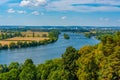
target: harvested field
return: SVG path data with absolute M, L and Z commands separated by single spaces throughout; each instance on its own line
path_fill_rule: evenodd
M 22 42 L 27 41 L 27 42 L 32 41 L 39 41 L 48 40 L 49 38 L 36 37 L 35 38 L 33 37 L 15 37 L 13 38 L 2 40 L 1 39 L 0 43 L 3 45 L 7 44 L 8 45 L 12 42 L 17 43 L 17 41 L 24 41 Z
M 6 41 L 39 41 L 48 40 L 50 38 L 37 37 L 13 37 L 15 38 L 6 39 Z
M 21 32 L 23 37 L 16 37 L 2 40 L 0 40 L 0 44 L 4 45 L 7 44 L 8 45 L 12 42 L 17 43 L 19 41 L 23 41 L 21 42 L 28 41 L 26 42 L 35 41 L 39 41 L 48 40 L 49 39 L 48 36 L 48 32 L 36 32 L 29 31 L 25 32 Z M 2 33 L 1 31 L 0 34 Z M 34 38 L 33 36 L 34 34 Z M 3 34 L 4 34 L 4 33 L 3 32 Z

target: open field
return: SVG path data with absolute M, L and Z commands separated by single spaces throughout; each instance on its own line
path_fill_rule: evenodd
M 21 42 L 28 41 L 26 42 L 35 41 L 39 41 L 48 40 L 49 39 L 48 36 L 48 32 L 37 32 L 27 31 L 25 32 L 21 32 L 22 36 L 20 37 L 7 38 L 7 39 L 0 40 L 0 44 L 4 45 L 7 44 L 8 45 L 12 42 L 17 43 L 17 41 L 23 41 Z M 0 32 L 0 34 L 6 34 L 4 32 Z M 11 33 L 10 32 L 10 34 L 11 34 Z
M 15 38 L 6 39 L 6 41 L 39 41 L 48 40 L 50 38 L 37 37 L 13 37 Z
M 28 41 L 26 42 L 33 41 L 39 41 L 48 40 L 49 38 L 36 37 L 16 37 L 12 38 L 3 40 L 0 40 L 0 43 L 3 45 L 7 44 L 8 45 L 12 42 L 17 43 L 17 41 L 23 41 L 21 42 Z

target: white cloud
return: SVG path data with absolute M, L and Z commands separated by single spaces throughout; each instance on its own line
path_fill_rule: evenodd
M 23 0 L 22 2 L 21 0 L 20 6 L 28 6 L 30 3 L 31 2 L 27 0 Z
M 63 19 L 63 20 L 67 18 L 68 17 L 64 16 L 60 18 Z
M 15 13 L 15 10 L 11 8 L 6 11 L 9 13 Z
M 112 11 L 120 11 L 120 7 L 117 6 L 120 6 L 120 0 L 59 0 L 57 1 L 58 0 L 54 1 L 48 4 L 46 7 L 47 10 L 60 11 L 70 11 L 85 12 L 93 12 L 98 11 L 102 12 L 103 10 L 103 12 L 107 11 L 105 12 Z
M 39 15 L 39 12 L 38 11 L 34 11 L 30 14 L 37 15 Z
M 120 11 L 120 6 L 119 8 L 120 4 L 120 0 L 21 0 L 20 4 L 19 5 L 23 7 L 25 6 L 30 7 L 38 7 L 37 9 L 42 6 L 44 5 L 44 9 L 48 10 L 49 11 L 69 11 L 84 12 L 108 12 L 115 11 L 113 12 L 117 11 Z
M 25 14 L 26 12 L 27 11 L 20 10 L 16 11 L 21 14 Z
M 46 4 L 47 1 L 45 0 L 23 0 L 20 2 L 20 6 L 26 6 L 35 7 L 40 6 Z
M 103 4 L 112 5 L 120 5 L 120 0 L 96 0 L 95 2 L 99 4 Z

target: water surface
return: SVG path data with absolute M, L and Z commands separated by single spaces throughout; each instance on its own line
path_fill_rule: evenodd
M 62 35 L 61 33 L 57 42 L 51 44 L 43 45 L 35 47 L 25 48 L 18 49 L 8 50 L 1 50 L 0 53 L 0 64 L 10 64 L 12 62 L 16 62 L 23 63 L 26 59 L 31 58 L 34 62 L 36 64 L 42 63 L 46 61 L 47 60 L 61 57 L 61 53 L 62 55 L 65 51 L 65 50 L 68 46 L 72 46 L 76 48 L 76 49 L 80 49 L 82 46 L 89 45 L 93 45 L 99 43 L 99 41 L 94 38 L 89 38 L 91 39 L 86 38 L 83 34 L 71 33 L 66 33 L 71 37 L 69 38 L 71 39 L 67 40 L 63 38 L 63 32 Z

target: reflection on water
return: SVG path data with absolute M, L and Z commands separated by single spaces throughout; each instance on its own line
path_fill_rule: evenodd
M 72 46 L 76 48 L 77 49 L 78 49 L 83 46 L 86 45 L 93 45 L 98 43 L 99 41 L 94 38 L 89 38 L 91 39 L 85 38 L 83 34 L 70 33 L 66 33 L 69 34 L 70 38 L 69 40 L 65 40 L 63 37 L 63 32 L 62 35 L 61 33 L 57 42 L 51 44 L 43 45 L 35 47 L 25 48 L 20 49 L 8 50 L 1 50 L 0 53 L 0 64 L 10 64 L 10 62 L 16 62 L 16 61 L 20 63 L 23 63 L 27 58 L 31 58 L 34 62 L 36 64 L 42 63 L 46 61 L 44 60 L 47 60 L 61 57 L 61 54 L 64 53 L 65 49 L 69 46 Z

